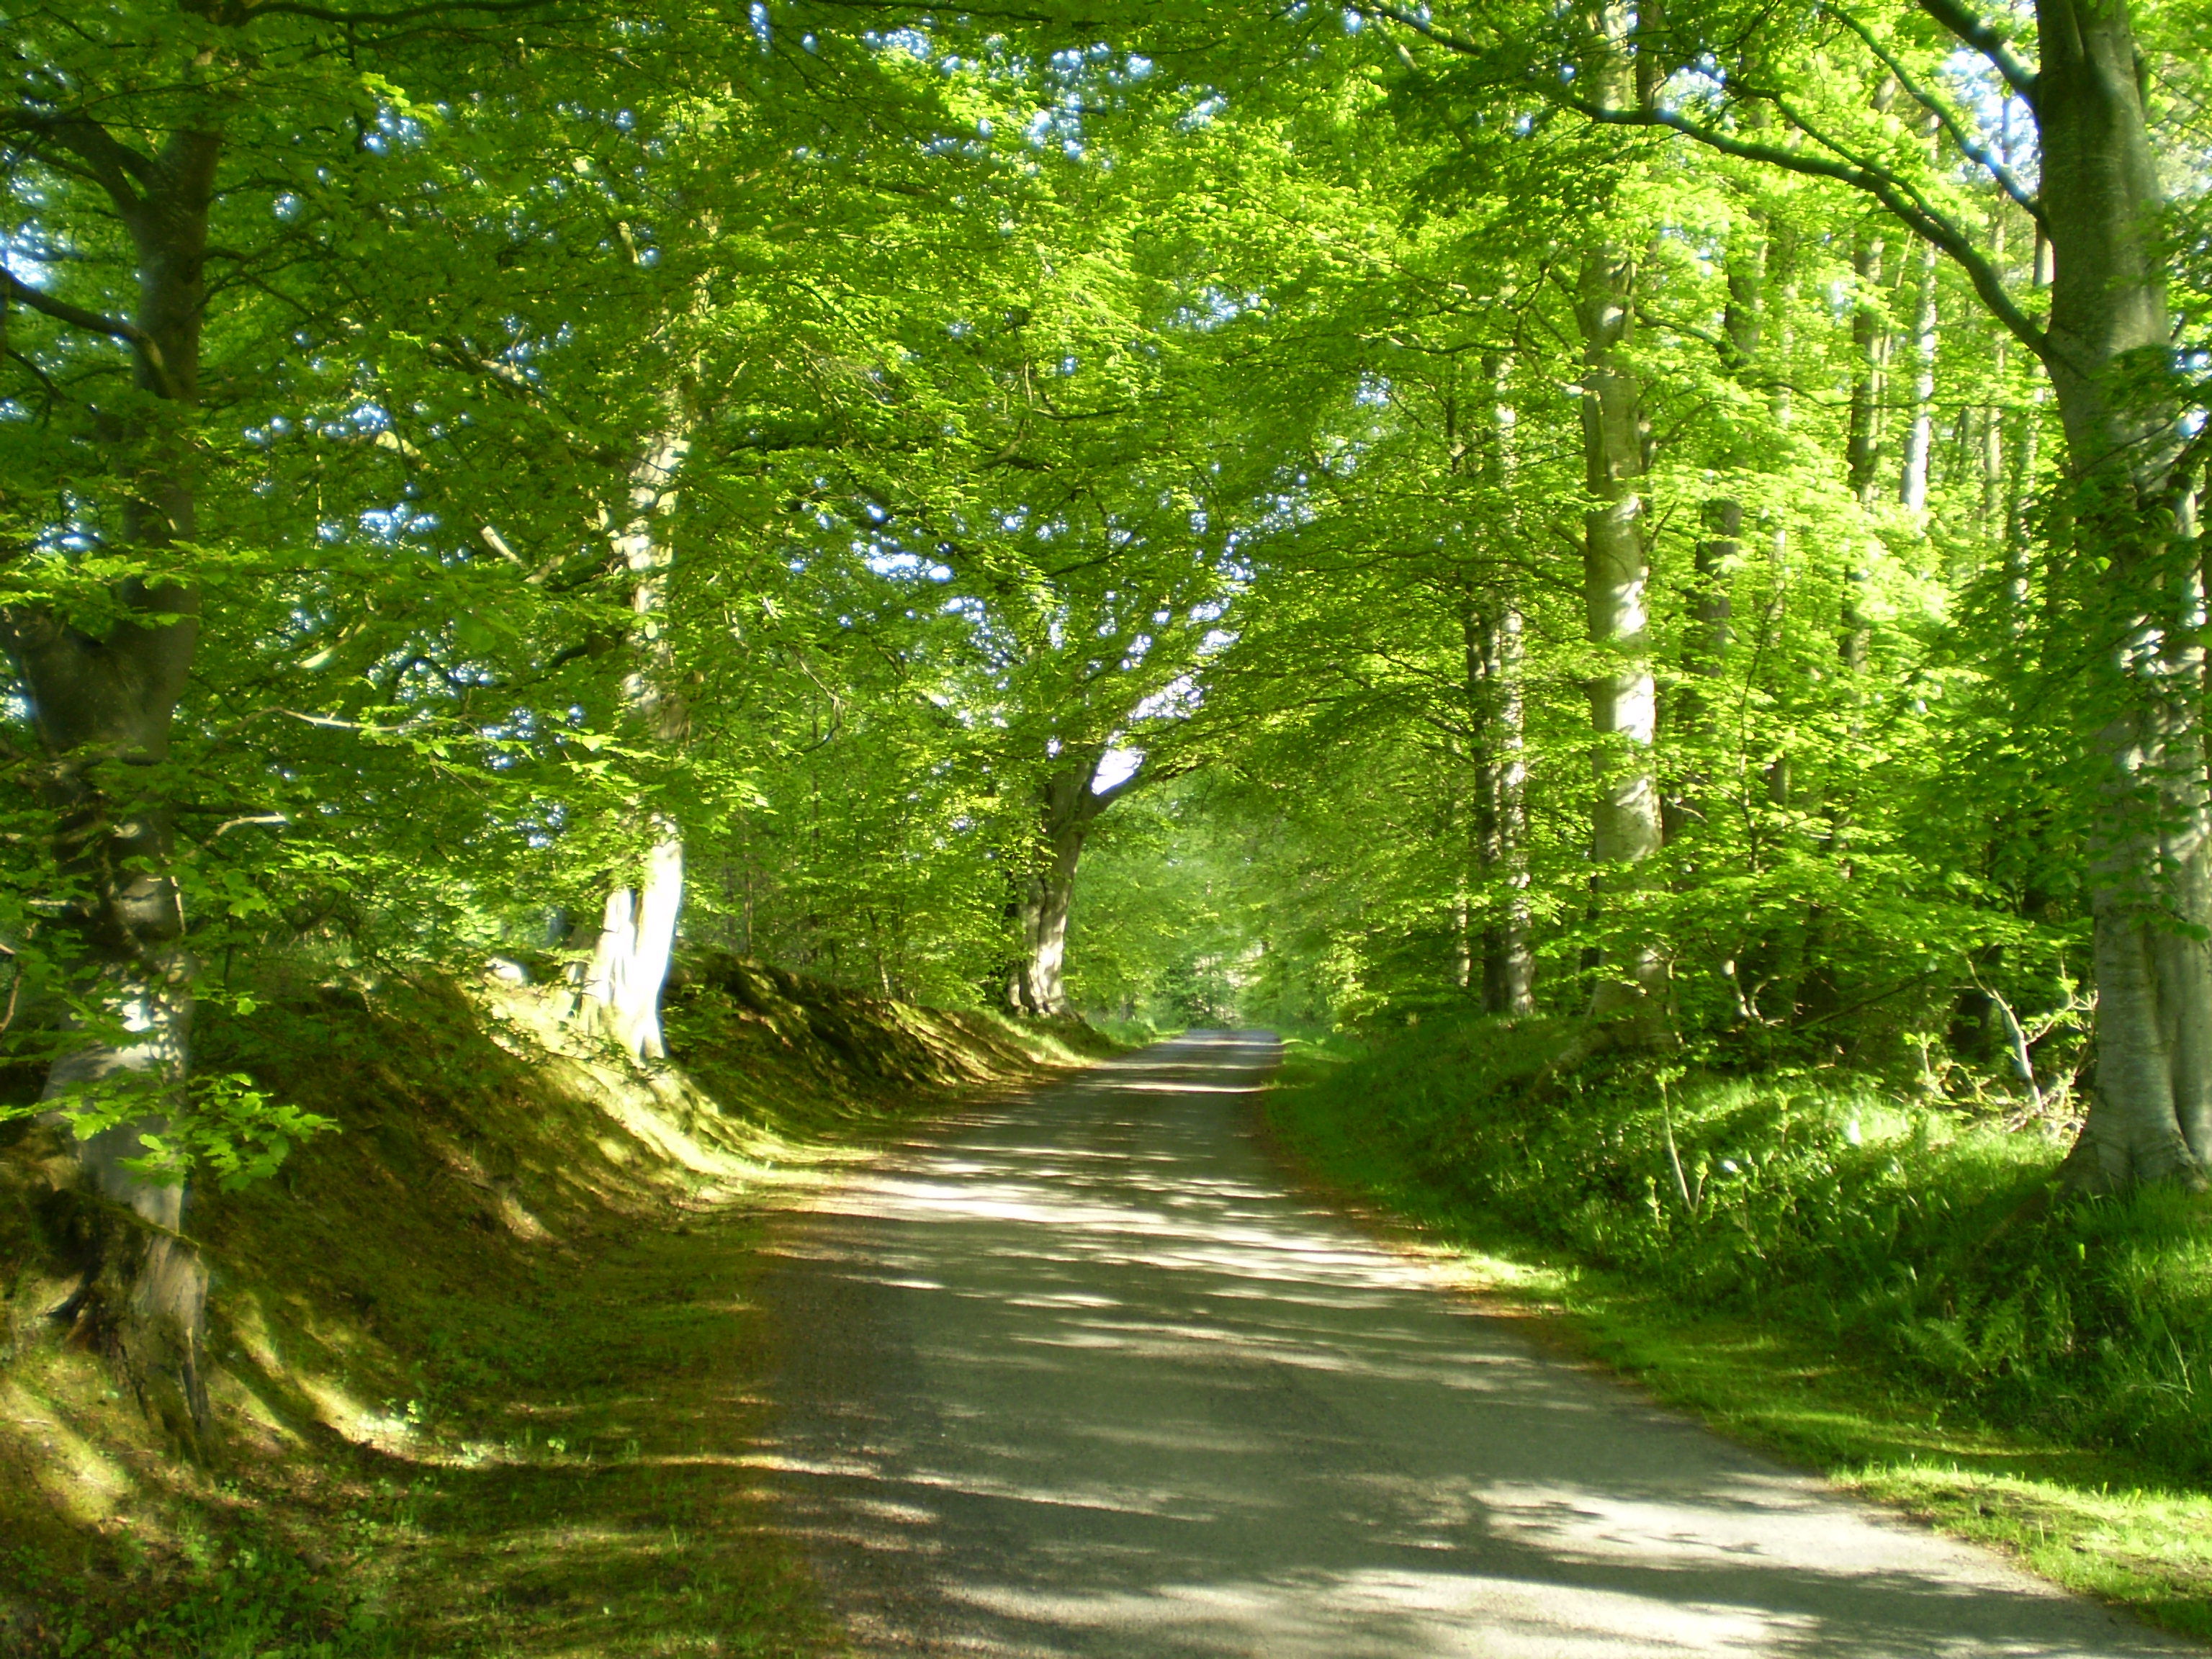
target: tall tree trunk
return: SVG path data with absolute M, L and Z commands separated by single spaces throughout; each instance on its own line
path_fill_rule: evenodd
M 1441 836 L 1451 851 L 1454 875 L 1449 915 L 1453 987 L 1462 993 L 1478 991 L 1474 870 L 1479 856 L 1477 830 L 1482 769 L 1478 751 L 1462 769 L 1458 742 L 1448 735 L 1442 743 L 1443 819 Z M 1475 786 L 1463 805 L 1459 787 L 1463 769 Z
M 1742 556 L 1743 504 L 1733 490 L 1708 498 L 1702 508 L 1704 535 L 1695 543 L 1682 684 L 1674 700 L 1671 725 L 1691 750 L 1678 795 L 1662 803 L 1662 829 L 1669 843 L 1709 823 L 1711 760 L 1717 744 L 1716 692 L 1735 635 L 1731 586 Z M 1753 367 L 1761 349 L 1764 321 L 1765 240 L 1747 227 L 1729 252 L 1726 269 L 1729 297 L 1723 313 L 1722 367 L 1731 375 L 1743 375 Z M 1757 465 L 1755 449 L 1738 439 L 1729 443 L 1723 459 L 1732 471 Z
M 1851 326 L 1853 375 L 1849 409 L 1845 456 L 1849 487 L 1862 508 L 1871 512 L 1878 501 L 1888 327 L 1882 301 L 1881 281 L 1886 247 L 1885 240 L 1863 228 L 1854 241 L 1852 259 L 1856 295 Z M 1845 670 L 1855 672 L 1864 669 L 1871 638 L 1861 602 L 1873 548 L 1855 551 L 1844 574 L 1840 614 L 1839 655 Z
M 1481 1006 L 1487 1014 L 1516 1018 L 1534 1012 L 1534 969 L 1528 888 L 1523 620 L 1510 576 L 1503 567 L 1491 573 L 1468 569 L 1462 580 L 1461 620 L 1474 767 L 1473 839 L 1485 915 L 1480 940 Z M 1461 467 L 1472 454 L 1478 482 L 1502 496 L 1509 477 L 1515 411 L 1506 400 L 1504 360 L 1492 355 L 1482 362 L 1482 393 L 1488 407 L 1469 447 L 1452 433 L 1452 465 Z
M 1032 1018 L 1061 1017 L 1068 1009 L 1065 985 L 1066 940 L 1076 875 L 1087 825 L 1066 820 L 1047 831 L 1041 863 L 1022 879 L 1015 905 L 1019 930 L 1018 953 L 1010 975 L 1008 1001 L 1013 1012 Z
M 1478 737 L 1474 836 L 1486 915 L 1481 933 L 1481 995 L 1485 1012 L 1514 1018 L 1533 1013 L 1534 969 L 1528 890 L 1525 720 L 1522 686 L 1522 617 L 1510 595 L 1494 594 L 1469 607 L 1463 622 L 1469 692 L 1474 704 Z
M 2095 1088 L 2069 1177 L 2091 1190 L 2174 1177 L 2201 1187 L 2212 1145 L 2212 964 L 2204 939 L 2212 915 L 2211 823 L 2204 750 L 2201 569 L 2177 463 L 2176 412 L 2169 367 L 2170 320 L 2163 272 L 2151 240 L 2161 198 L 2148 141 L 2136 46 L 2125 5 L 2039 0 L 2036 111 L 2042 142 L 2042 203 L 2055 261 L 2046 358 L 2066 439 L 2069 514 L 2077 579 L 2089 590 L 2095 637 L 2105 642 L 2097 744 L 2106 776 L 2093 830 L 2091 877 L 2097 991 Z
M 1575 310 L 1583 348 L 1582 412 L 1587 490 L 1594 504 L 1584 514 L 1584 589 L 1588 635 L 1601 663 L 1589 683 L 1596 789 L 1590 842 L 1600 884 L 1617 890 L 1634 885 L 1635 866 L 1660 851 L 1662 838 L 1653 756 L 1657 699 L 1648 635 L 1647 592 L 1650 573 L 1644 526 L 1644 436 L 1639 386 L 1625 356 L 1636 272 L 1632 257 L 1617 245 L 1596 244 L 1583 251 L 1579 265 Z M 1664 959 L 1653 942 L 1641 939 L 1619 947 L 1600 963 L 1590 1009 L 1595 1018 L 1624 1019 L 1638 1040 L 1656 1040 L 1665 1030 L 1668 974 Z M 1591 57 L 1607 73 L 1593 81 L 1619 95 L 1618 50 L 1601 49 Z
M 1979 411 L 1980 527 L 1986 544 L 2002 549 L 2007 539 L 2002 389 L 2005 384 L 2011 341 L 2003 330 L 1998 329 L 1993 339 L 1990 378 L 1996 392 Z M 2001 200 L 1990 213 L 1988 247 L 1991 267 L 2002 276 L 2006 271 L 2008 204 Z M 2008 100 L 2001 112 L 1999 157 L 2008 168 L 2011 164 L 2010 103 Z
M 1906 432 L 1901 463 L 1899 500 L 1901 506 L 1917 513 L 1927 506 L 1932 443 L 1938 337 L 1937 251 L 1932 243 L 1923 243 L 1915 279 L 1913 316 L 1914 380 L 1912 416 Z
M 199 629 L 200 593 L 175 581 L 134 576 L 118 590 L 121 618 L 98 636 L 42 608 L 11 609 L 0 623 L 50 764 L 48 789 L 70 898 L 58 920 L 76 1017 L 76 1041 L 54 1061 L 42 1095 L 58 1111 L 87 1093 L 122 1090 L 142 1103 L 137 1116 L 76 1146 L 85 1183 L 143 1223 L 129 1238 L 112 1237 L 74 1302 L 81 1326 L 108 1340 L 147 1410 L 189 1437 L 204 1423 L 206 1402 L 201 1372 L 207 1272 L 182 1229 L 188 1194 L 182 1182 L 152 1180 L 127 1166 L 143 1154 L 142 1137 L 165 1130 L 189 1068 L 193 966 L 186 948 L 166 765 L 174 712 L 187 684 Z M 216 131 L 180 130 L 157 155 L 118 162 L 123 147 L 88 121 L 70 144 L 104 184 L 134 246 L 141 286 L 131 331 L 137 387 L 153 404 L 103 422 L 105 447 L 130 483 L 120 513 L 120 544 L 154 563 L 198 536 L 190 412 L 198 401 L 208 216 L 223 143 Z
M 1069 763 L 1049 775 L 1038 789 L 1038 837 L 1030 865 L 1017 875 L 1008 910 L 1017 932 L 1016 954 L 1007 972 L 1006 1001 L 1011 1012 L 1030 1018 L 1058 1018 L 1069 1012 L 1065 986 L 1066 942 L 1074 886 L 1084 843 L 1099 815 L 1139 781 L 1143 769 L 1104 792 L 1093 787 L 1106 751 L 1101 744 L 1077 757 L 1062 753 Z
M 608 893 L 576 1007 L 580 1024 L 608 1036 L 640 1061 L 665 1058 L 659 1007 L 681 914 L 684 878 L 684 852 L 681 827 L 665 808 L 647 817 L 651 836 L 640 871 L 617 881 Z M 671 396 L 668 423 L 632 470 L 628 516 L 611 542 L 633 580 L 632 608 L 637 617 L 632 666 L 623 683 L 623 700 L 631 721 L 659 746 L 673 750 L 688 734 L 690 711 L 679 690 L 665 612 L 672 553 L 660 523 L 677 504 L 677 477 L 690 448 L 690 423 Z

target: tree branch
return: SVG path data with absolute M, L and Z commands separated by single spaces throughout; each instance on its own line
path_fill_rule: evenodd
M 1838 8 L 1831 9 L 1889 70 L 1913 99 L 1936 118 L 1963 155 L 1986 170 L 2010 198 L 2028 213 L 2039 226 L 2045 223 L 2040 205 L 2005 164 L 1966 131 L 1952 112 L 1929 92 L 1920 86 L 1900 62 L 1851 14 Z
M 1694 122 L 1668 108 L 1615 110 L 1590 104 L 1561 91 L 1546 94 L 1600 125 L 1664 127 L 1725 155 L 1776 167 L 1802 175 L 1832 179 L 1874 197 L 1917 234 L 1933 244 L 1964 270 L 1979 296 L 2001 323 L 2040 359 L 2049 356 L 2049 337 L 2019 307 L 1996 271 L 1960 231 L 1901 179 L 1857 160 L 1835 161 L 1734 136 Z
M 1125 779 L 1104 791 L 1091 790 L 1086 786 L 1086 793 L 1083 805 L 1086 821 L 1101 814 L 1116 800 L 1144 783 L 1152 781 L 1152 769 L 1147 759 L 1139 761 L 1138 767 Z
M 164 396 L 171 395 L 170 382 L 157 344 L 142 328 L 125 319 L 108 317 L 56 299 L 20 281 L 11 273 L 0 267 L 0 280 L 4 280 L 6 295 L 34 310 L 72 326 L 123 340 L 131 345 L 147 364 Z
M 133 182 L 143 186 L 154 183 L 157 164 L 118 140 L 96 121 L 80 115 L 62 118 L 29 119 L 25 124 L 32 131 L 41 131 L 85 161 L 94 178 L 126 217 L 137 215 L 143 201 Z
M 2011 52 L 2009 45 L 1992 25 L 1970 10 L 1962 0 L 1917 0 L 1921 9 L 1988 59 L 2014 92 L 2034 110 L 2038 104 L 2039 76 L 2027 70 Z
M 2002 325 L 2040 359 L 2048 359 L 2049 337 L 2020 308 L 1996 270 L 1961 231 L 1905 181 L 1823 138 L 1778 98 L 1769 98 L 1802 131 L 1848 157 L 1841 161 L 1747 139 L 1696 122 L 1669 107 L 1612 108 L 1577 98 L 1564 86 L 1551 86 L 1530 75 L 1520 78 L 1535 94 L 1598 124 L 1668 129 L 1724 155 L 1843 184 L 1876 198 L 1913 232 L 1936 246 L 1964 270 L 1979 296 Z M 1919 0 L 1924 8 L 1990 58 L 2033 107 L 2034 80 L 2009 54 L 1994 30 L 1966 12 L 1958 0 Z M 1441 30 L 1425 19 L 1389 3 L 1356 3 L 1353 13 L 1390 21 L 1455 53 L 1473 58 L 1483 55 L 1478 44 Z

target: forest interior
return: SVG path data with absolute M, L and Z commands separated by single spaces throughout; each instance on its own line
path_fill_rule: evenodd
M 1277 1033 L 1282 1062 L 1239 1125 L 1304 1193 L 1580 1364 L 2185 1641 L 2212 1642 L 2212 556 L 2199 524 L 2212 433 L 2212 0 L 1030 1 L 963 9 L 853 0 L 0 0 L 14 88 L 0 119 L 0 1653 L 199 1656 L 847 1652 L 848 1630 L 757 1446 L 792 1330 L 766 1285 L 796 1212 L 1006 1100 L 1080 1087 L 1183 1032 Z

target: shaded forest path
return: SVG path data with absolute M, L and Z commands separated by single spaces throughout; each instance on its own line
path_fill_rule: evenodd
M 2139 1655 L 2190 1651 L 2021 1574 L 1987 1553 L 1927 1534 L 1654 1408 L 1625 1387 L 1549 1357 L 1447 1288 L 1436 1269 L 1386 1249 L 1291 1192 L 1254 1135 L 1254 1103 L 1277 1051 L 1267 1036 L 1210 1033 L 1170 1042 L 984 1111 L 905 1148 L 772 1232 L 767 1304 L 785 1344 L 773 1389 L 782 1407 L 768 1456 L 785 1484 L 787 1508 L 865 1651 L 955 1655 L 1266 1656 L 1267 1659 L 1402 1659 L 1420 1656 Z

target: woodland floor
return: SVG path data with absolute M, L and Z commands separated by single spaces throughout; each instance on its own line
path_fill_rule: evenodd
M 217 1288 L 236 1437 L 201 1471 L 91 1437 L 90 1370 L 33 1346 L 1 1381 L 19 1466 L 117 1495 L 66 1534 L 0 1538 L 0 1651 L 137 1659 L 618 1659 L 643 1655 L 896 1653 L 1334 1659 L 1654 1654 L 2130 1656 L 2197 1651 L 1709 1432 L 1547 1338 L 1444 1253 L 1382 1241 L 1335 1197 L 1300 1191 L 1257 1109 L 1276 1049 L 1263 1036 L 1188 1037 L 1037 1087 L 1002 1047 L 987 1092 L 839 1080 L 883 1036 L 879 1007 L 786 1002 L 763 983 L 719 1014 L 725 1098 L 812 1065 L 822 1124 L 866 1097 L 875 1152 L 759 1161 L 740 1191 L 635 1176 L 638 1140 L 592 1141 L 601 1109 L 449 1035 L 426 1072 L 468 1054 L 476 1093 L 434 1098 L 414 1073 L 366 1060 L 328 1103 L 353 1111 L 348 1132 L 310 1152 L 293 1188 L 210 1217 L 210 1246 L 267 1275 Z M 434 1227 L 363 1243 L 402 1176 Z M 1806 1449 L 1749 1419 L 1733 1425 L 1803 1457 Z M 32 1512 L 0 1500 L 0 1535 Z

